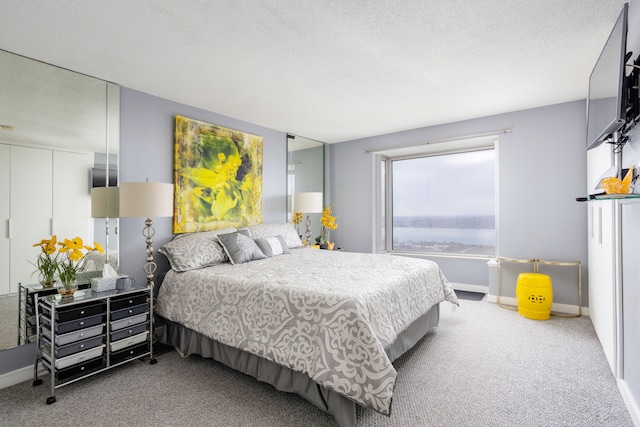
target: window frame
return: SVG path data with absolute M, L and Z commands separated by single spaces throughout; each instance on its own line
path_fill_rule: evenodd
M 433 147 L 416 146 L 414 150 L 404 148 L 395 155 L 393 149 L 378 153 L 376 157 L 377 172 L 376 187 L 376 222 L 375 245 L 377 252 L 420 257 L 439 257 L 477 259 L 493 259 L 498 252 L 498 135 L 492 135 L 489 139 L 483 138 L 477 141 L 470 141 L 465 139 L 453 140 L 437 144 Z M 485 150 L 494 150 L 494 229 L 495 237 L 493 254 L 470 254 L 449 252 L 409 251 L 393 250 L 393 175 L 392 170 L 394 161 L 470 152 Z M 384 241 L 380 238 L 384 229 Z M 382 169 L 384 165 L 384 177 L 382 177 Z M 380 205 L 385 201 L 384 208 Z

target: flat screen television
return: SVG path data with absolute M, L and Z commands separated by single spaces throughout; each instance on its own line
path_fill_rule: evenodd
M 589 89 L 587 101 L 587 133 L 586 150 L 591 149 L 599 145 L 613 134 L 621 129 L 626 124 L 626 94 L 625 81 L 627 25 L 628 6 L 626 2 L 598 59 L 589 78 Z

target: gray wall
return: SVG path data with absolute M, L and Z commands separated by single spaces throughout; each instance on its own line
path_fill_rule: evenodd
M 125 88 L 121 88 L 120 149 L 120 182 L 144 181 L 148 178 L 150 182 L 173 182 L 173 147 L 175 114 L 262 136 L 264 141 L 263 178 L 263 222 L 286 222 L 286 194 L 287 154 L 286 133 L 277 131 L 242 121 L 163 99 Z M 134 277 L 138 283 L 146 283 L 146 276 L 142 269 L 146 259 L 146 246 L 142 233 L 144 218 L 121 218 L 119 224 L 121 272 Z M 33 364 L 35 345 L 31 344 L 0 351 L 0 374 L 10 372 Z M 153 247 L 156 252 L 159 247 L 173 237 L 171 218 L 152 219 L 156 230 Z M 155 254 L 159 271 L 169 269 L 163 256 Z
M 331 200 L 340 216 L 338 229 L 331 234 L 338 245 L 349 251 L 369 252 L 373 251 L 374 211 L 374 156 L 364 151 L 419 143 L 427 141 L 512 128 L 512 133 L 500 135 L 498 158 L 498 254 L 504 257 L 580 261 L 585 271 L 587 260 L 587 204 L 575 202 L 575 197 L 586 195 L 585 112 L 585 101 L 562 104 L 384 135 L 331 145 L 330 154 L 331 170 L 330 174 Z M 486 262 L 434 258 L 441 266 L 448 279 L 453 282 L 469 284 L 487 285 L 488 277 Z M 575 274 L 567 280 L 554 281 L 554 302 L 577 305 L 577 268 Z M 501 295 L 515 296 L 515 281 L 502 280 Z M 588 304 L 586 278 L 583 282 L 583 305 Z
M 173 166 L 174 154 L 173 149 L 175 116 L 180 115 L 263 137 L 263 222 L 286 222 L 286 196 L 287 152 L 286 133 L 277 131 L 214 113 L 170 101 L 122 87 L 121 94 L 120 164 L 121 170 L 120 182 L 144 181 L 148 178 L 150 182 L 173 182 Z M 146 279 L 142 269 L 146 256 L 145 242 L 141 233 L 144 225 L 144 218 L 121 218 L 120 223 L 120 258 L 121 272 L 134 277 L 138 283 L 144 283 Z M 172 218 L 158 218 L 153 220 L 156 231 L 154 238 L 154 251 L 172 238 Z M 159 270 L 168 268 L 166 261 L 161 255 L 156 255 L 159 265 Z
M 499 154 L 499 182 L 500 202 L 498 211 L 500 232 L 498 242 L 501 255 L 510 257 L 579 260 L 586 266 L 586 205 L 575 202 L 575 197 L 585 194 L 586 158 L 584 151 L 584 102 L 581 101 L 375 137 L 330 146 L 328 162 L 330 166 L 330 204 L 335 204 L 335 211 L 339 216 L 339 228 L 332 232 L 332 240 L 348 251 L 371 252 L 373 247 L 373 159 L 363 150 L 381 148 L 513 127 L 513 133 L 501 136 Z M 173 182 L 173 162 L 174 116 L 178 114 L 263 136 L 264 140 L 263 198 L 264 222 L 282 222 L 286 220 L 286 134 L 231 118 L 173 102 L 128 89 L 121 88 L 121 145 L 120 150 L 121 182 L 142 181 Z M 124 218 L 119 221 L 121 270 L 144 283 L 145 244 L 142 235 L 143 219 Z M 488 275 L 485 261 L 466 262 L 442 259 L 438 260 L 449 280 L 454 282 L 486 285 Z M 0 374 L 28 364 L 33 351 L 24 347 L 15 351 L 0 351 Z M 170 218 L 153 219 L 156 232 L 153 245 L 156 250 L 172 237 L 172 222 Z M 565 283 L 554 283 L 554 301 L 573 305 L 576 296 L 575 283 L 570 280 Z M 583 305 L 587 299 L 584 282 Z M 166 264 L 160 263 L 159 269 L 167 269 Z

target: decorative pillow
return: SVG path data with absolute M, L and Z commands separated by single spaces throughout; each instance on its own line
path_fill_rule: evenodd
M 247 227 L 254 239 L 273 237 L 278 235 L 283 237 L 289 249 L 302 247 L 303 245 L 301 240 L 292 223 L 275 223 L 273 224 L 258 224 Z
M 251 237 L 250 232 L 246 229 L 241 229 L 233 233 L 223 234 L 216 236 L 218 240 L 224 249 L 232 264 L 240 264 L 254 260 L 265 259 L 266 257 Z
M 173 270 L 180 272 L 202 268 L 226 262 L 228 261 L 228 257 L 224 250 L 215 237 L 217 234 L 234 232 L 236 228 L 227 228 L 219 230 L 182 234 L 177 236 L 171 241 L 167 243 L 157 251 L 166 256 Z
M 267 258 L 279 255 L 291 253 L 283 237 L 279 235 L 272 237 L 255 239 L 255 242 L 260 249 Z

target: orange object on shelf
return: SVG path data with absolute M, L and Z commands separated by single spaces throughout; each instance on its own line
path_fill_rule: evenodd
M 621 180 L 615 177 L 610 177 L 603 179 L 601 184 L 606 194 L 628 194 L 630 191 L 630 186 L 633 178 L 633 174 L 634 166 L 632 165 L 623 179 Z

